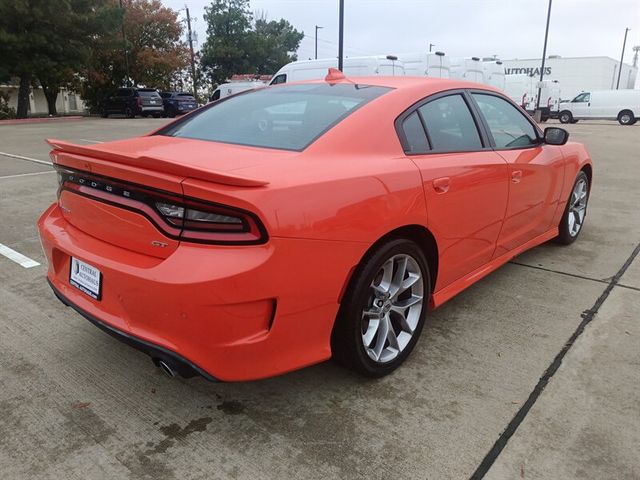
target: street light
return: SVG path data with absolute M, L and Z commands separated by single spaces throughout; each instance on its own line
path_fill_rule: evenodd
M 319 58 L 318 57 L 318 30 L 324 28 L 321 26 L 317 26 L 316 24 L 315 29 L 315 59 Z
M 544 74 L 546 55 L 548 36 L 552 3 L 552 0 L 549 0 L 547 16 L 545 35 L 544 42 L 542 60 L 540 72 L 540 82 L 538 86 L 538 92 L 537 96 L 535 113 L 534 113 L 537 122 L 541 119 L 540 105 L 540 101 L 542 85 Z
M 429 50 L 430 54 L 432 52 L 432 48 L 436 46 L 435 44 L 430 43 L 429 46 Z
M 339 31 L 338 54 L 338 68 L 341 72 L 343 69 L 343 51 L 344 29 L 344 0 L 339 0 Z
M 627 35 L 630 28 L 626 28 L 623 43 L 621 58 L 619 68 L 618 80 L 617 81 L 616 90 L 619 89 L 621 74 L 624 55 L 626 43 Z

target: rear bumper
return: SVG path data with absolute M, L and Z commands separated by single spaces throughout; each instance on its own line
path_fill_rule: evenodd
M 60 293 L 49 279 L 47 279 L 49 285 L 56 296 L 64 305 L 72 308 L 90 322 L 113 337 L 134 348 L 145 353 L 154 359 L 159 359 L 170 363 L 181 376 L 188 378 L 199 375 L 211 381 L 218 381 L 202 369 L 176 353 L 160 346 L 151 343 L 119 330 L 99 320 L 70 301 Z
M 106 242 L 80 231 L 66 220 L 57 204 L 53 204 L 40 218 L 38 226 L 43 247 L 49 265 L 47 277 L 58 297 L 101 328 L 131 340 L 149 354 L 173 355 L 201 375 L 223 381 L 241 381 L 269 377 L 330 359 L 330 336 L 339 305 L 339 298 L 350 271 L 359 261 L 368 246 L 359 243 L 273 238 L 266 244 L 251 246 L 220 246 L 183 243 L 166 258 L 157 258 Z M 71 255 L 99 269 L 102 274 L 102 299 L 96 301 L 68 283 Z
M 156 106 L 142 106 L 139 108 L 140 112 L 145 113 L 162 113 L 164 112 L 164 108 L 161 104 Z

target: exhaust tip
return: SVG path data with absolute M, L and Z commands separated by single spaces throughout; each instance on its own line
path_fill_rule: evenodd
M 164 373 L 167 377 L 172 378 L 176 376 L 176 372 L 164 361 L 162 360 L 158 360 L 157 363 L 158 368 Z

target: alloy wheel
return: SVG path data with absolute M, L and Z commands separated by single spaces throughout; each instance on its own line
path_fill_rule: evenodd
M 362 313 L 362 340 L 365 350 L 370 358 L 377 363 L 386 363 L 395 359 L 407 346 L 411 340 L 419 323 L 423 307 L 423 298 L 424 292 L 423 273 L 416 259 L 406 254 L 398 254 L 385 261 L 375 276 L 369 287 L 370 293 L 365 307 Z
M 588 193 L 588 188 L 587 181 L 582 177 L 574 186 L 570 199 L 569 214 L 567 217 L 568 227 L 569 234 L 574 237 L 578 234 L 582 227 L 586 212 Z

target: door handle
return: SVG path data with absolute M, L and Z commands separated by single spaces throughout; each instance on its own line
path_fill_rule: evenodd
M 433 182 L 433 186 L 435 191 L 440 194 L 445 193 L 449 190 L 450 186 L 450 178 L 448 177 L 441 177 L 443 178 L 434 179 Z
M 513 170 L 511 174 L 511 181 L 514 183 L 520 183 L 520 182 L 522 178 L 522 171 L 520 170 Z

